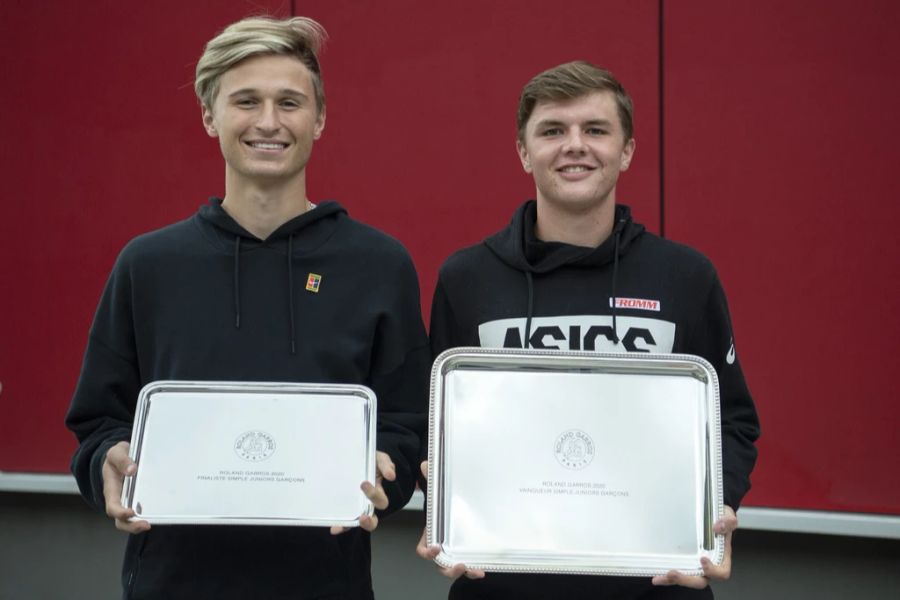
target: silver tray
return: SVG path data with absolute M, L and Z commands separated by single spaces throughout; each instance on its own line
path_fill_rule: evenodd
M 136 474 L 125 478 L 121 504 L 136 511 L 136 519 L 156 524 L 237 524 L 258 525 L 357 526 L 361 515 L 373 513 L 373 506 L 360 489 L 362 481 L 375 481 L 375 433 L 376 397 L 369 388 L 358 385 L 240 382 L 154 381 L 140 391 L 129 453 L 138 466 Z
M 702 574 L 700 558 L 705 556 L 718 565 L 724 554 L 724 537 L 713 533 L 713 524 L 723 513 L 720 427 L 718 381 L 712 365 L 697 356 L 650 354 L 605 354 L 578 352 L 458 348 L 442 353 L 433 364 L 431 386 L 427 542 L 442 547 L 436 562 L 445 567 L 460 563 L 487 571 L 650 576 L 677 569 L 687 574 Z

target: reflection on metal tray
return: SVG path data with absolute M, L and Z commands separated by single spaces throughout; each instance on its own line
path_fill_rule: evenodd
M 134 509 L 139 519 L 155 524 L 222 524 L 356 526 L 362 514 L 371 514 L 374 509 L 359 487 L 364 480 L 375 481 L 375 395 L 368 387 L 353 385 L 284 383 L 160 381 L 147 384 L 140 393 L 129 453 L 138 466 L 137 474 L 126 479 L 122 497 L 123 506 Z
M 689 574 L 701 574 L 700 558 L 706 556 L 716 564 L 722 560 L 724 537 L 713 534 L 712 527 L 723 511 L 718 385 L 714 368 L 701 358 L 687 355 L 627 354 L 458 348 L 439 355 L 432 370 L 426 540 L 443 548 L 436 561 L 444 567 L 459 563 L 489 571 L 624 575 L 659 575 L 673 568 Z

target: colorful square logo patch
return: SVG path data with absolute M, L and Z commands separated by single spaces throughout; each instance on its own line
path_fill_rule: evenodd
M 321 284 L 322 276 L 318 274 L 313 273 L 309 273 L 306 285 L 306 290 L 314 293 L 318 293 Z

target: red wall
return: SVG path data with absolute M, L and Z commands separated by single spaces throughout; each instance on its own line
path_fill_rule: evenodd
M 749 504 L 900 514 L 900 400 L 896 351 L 900 330 L 898 273 L 900 216 L 895 180 L 898 158 L 900 87 L 900 5 L 892 1 L 847 3 L 768 0 L 740 3 L 699 0 L 665 4 L 665 229 L 667 236 L 689 243 L 711 256 L 721 273 L 734 315 L 738 351 L 755 395 L 763 425 L 759 463 Z
M 897 124 L 897 10 L 892 2 L 863 2 L 847 15 L 839 2 L 760 2 L 746 8 L 712 1 L 663 2 L 664 130 L 660 131 L 660 1 L 577 1 L 560 4 L 500 0 L 445 3 L 321 0 L 295 3 L 297 12 L 321 20 L 331 35 L 323 60 L 328 104 L 328 124 L 310 165 L 310 197 L 339 199 L 354 216 L 388 231 L 406 243 L 418 265 L 426 315 L 438 266 L 449 253 L 501 227 L 533 188 L 514 155 L 515 109 L 520 88 L 536 71 L 579 57 L 615 71 L 635 98 L 637 154 L 618 194 L 652 230 L 659 231 L 663 195 L 666 236 L 696 246 L 714 259 L 730 295 L 739 349 L 764 422 L 760 465 L 749 501 L 759 505 L 899 513 L 896 387 L 888 379 L 896 363 L 888 345 L 900 329 L 895 311 L 898 215 L 887 180 Z M 210 195 L 222 193 L 223 169 L 217 145 L 204 134 L 191 86 L 193 67 L 205 41 L 225 24 L 263 8 L 285 17 L 291 5 L 283 1 L 123 2 L 61 0 L 50 5 L 20 1 L 0 3 L 0 32 L 8 50 L 0 58 L 7 83 L 0 105 L 6 144 L 0 145 L 0 171 L 11 186 L 0 211 L 0 470 L 64 472 L 75 442 L 62 426 L 96 301 L 118 249 L 132 236 L 189 215 Z M 873 223 L 862 223 L 862 207 Z
M 519 93 L 526 82 L 539 71 L 576 58 L 592 60 L 620 74 L 643 114 L 637 123 L 638 157 L 618 197 L 632 204 L 639 217 L 658 229 L 658 15 L 656 2 L 576 1 L 567 3 L 567 10 L 595 24 L 590 35 L 577 35 L 569 18 L 561 18 L 555 5 L 513 1 L 458 0 L 447 4 L 405 0 L 336 3 L 330 0 L 298 2 L 297 11 L 322 21 L 331 37 L 322 62 L 329 104 L 326 133 L 316 148 L 309 178 L 313 196 L 338 198 L 356 218 L 375 224 L 403 241 L 411 250 L 420 275 L 426 319 L 439 265 L 453 250 L 477 242 L 507 223 L 517 205 L 535 194 L 532 180 L 523 174 L 515 148 L 515 116 Z
M 0 380 L 0 470 L 65 472 L 75 443 L 62 421 L 78 375 L 87 334 L 104 283 L 119 249 L 134 235 L 191 215 L 209 194 L 222 193 L 223 167 L 217 144 L 204 133 L 192 86 L 194 64 L 211 34 L 249 12 L 247 3 L 214 0 L 137 2 L 62 0 L 51 2 L 0 1 L 0 38 L 5 46 L 0 61 L 5 84 L 0 99 L 0 172 L 7 188 L 0 207 Z M 255 5 L 277 8 L 284 2 L 254 0 Z

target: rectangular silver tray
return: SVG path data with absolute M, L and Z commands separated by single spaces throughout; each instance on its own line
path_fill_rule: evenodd
M 373 507 L 360 488 L 362 481 L 375 481 L 375 441 L 376 399 L 373 391 L 362 385 L 243 382 L 154 381 L 140 391 L 129 453 L 138 466 L 136 474 L 125 478 L 121 504 L 136 511 L 137 519 L 156 524 L 216 524 L 338 526 L 358 526 L 360 515 L 373 513 Z
M 700 557 L 721 563 L 725 537 L 713 534 L 713 524 L 723 513 L 718 380 L 713 366 L 697 356 L 458 348 L 442 353 L 434 363 L 431 384 L 429 463 L 426 530 L 428 543 L 442 546 L 436 561 L 444 567 L 460 563 L 486 571 L 655 576 L 675 568 L 687 574 L 701 574 Z

